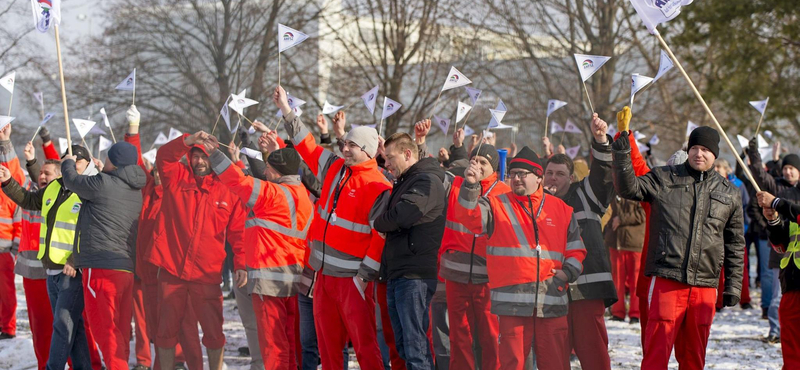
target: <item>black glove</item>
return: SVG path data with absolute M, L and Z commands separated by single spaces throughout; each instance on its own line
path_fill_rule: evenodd
M 723 305 L 726 307 L 730 307 L 734 306 L 739 303 L 741 297 L 726 293 L 723 293 Z
M 240 127 L 238 131 L 238 133 L 241 142 L 240 147 L 245 148 L 243 147 L 248 147 L 249 143 L 249 135 L 246 129 Z
M 51 141 L 50 133 L 47 129 L 46 127 L 42 126 L 42 127 L 39 131 L 39 135 L 42 140 L 43 143 L 50 141 Z
M 748 146 L 749 153 L 758 152 L 758 144 L 757 137 L 755 137 L 749 141 Z
M 616 152 L 630 152 L 631 148 L 629 140 L 630 131 L 624 131 L 620 132 L 619 136 L 612 144 L 612 150 Z

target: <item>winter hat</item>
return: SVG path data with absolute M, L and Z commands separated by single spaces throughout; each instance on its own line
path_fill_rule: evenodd
M 690 135 L 687 148 L 690 149 L 695 145 L 700 145 L 705 147 L 711 151 L 717 159 L 719 155 L 719 143 L 720 137 L 718 131 L 708 126 L 702 126 L 693 130 Z
M 508 168 L 509 172 L 513 169 L 518 168 L 530 171 L 540 178 L 543 174 L 543 168 L 539 157 L 534 151 L 527 146 L 524 146 L 514 158 L 510 162 Z
M 666 162 L 668 166 L 675 166 L 680 165 L 684 163 L 688 160 L 688 154 L 686 151 L 682 150 L 677 150 Z
M 135 146 L 127 142 L 119 142 L 112 145 L 108 151 L 108 158 L 114 166 L 119 168 L 137 164 L 138 160 L 138 152 Z
M 483 144 L 473 149 L 470 155 L 470 159 L 477 155 L 483 157 L 489 161 L 492 167 L 493 171 L 497 171 L 499 164 L 499 156 L 497 150 L 494 145 L 487 144 Z
M 378 146 L 378 132 L 373 128 L 365 126 L 360 126 L 350 130 L 344 137 L 344 141 L 350 141 L 358 145 L 364 151 L 365 151 L 370 158 L 375 158 Z
M 800 170 L 800 157 L 796 154 L 788 154 L 782 159 L 781 166 L 781 170 L 785 165 L 790 165 L 794 167 L 799 170 Z
M 299 172 L 299 167 L 302 160 L 297 151 L 291 148 L 283 148 L 269 154 L 267 158 L 267 163 L 282 175 L 284 176 L 291 175 L 297 175 Z
M 90 154 L 88 150 L 85 148 L 79 145 L 72 145 L 71 149 L 74 156 L 76 156 L 76 160 L 78 160 L 82 159 L 91 162 L 92 159 Z M 62 155 L 62 160 L 67 154 L 68 156 L 68 152 L 66 152 Z

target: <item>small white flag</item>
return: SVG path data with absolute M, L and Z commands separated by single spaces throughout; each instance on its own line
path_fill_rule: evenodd
M 303 111 L 300 107 L 296 107 L 292 109 L 296 117 L 300 117 L 302 115 Z M 276 115 L 275 116 L 280 119 L 283 115 L 281 110 L 279 109 L 276 113 Z
M 59 25 L 61 18 L 60 4 L 61 0 L 31 0 L 34 25 L 38 31 L 43 33 L 47 32 L 51 25 Z
M 247 131 L 249 135 L 250 134 L 251 135 L 256 133 L 256 131 L 255 127 L 251 126 Z
M 323 105 L 322 114 L 325 115 L 331 114 L 335 113 L 343 108 L 345 106 L 337 106 L 329 104 L 327 100 L 326 100 Z
M 759 134 L 757 140 L 759 149 L 760 148 L 769 148 L 770 146 L 761 134 Z
M 99 152 L 101 152 L 108 149 L 113 145 L 112 141 L 105 138 L 105 136 L 99 136 L 99 141 L 98 146 Z
M 657 25 L 673 19 L 679 15 L 682 6 L 689 5 L 694 0 L 630 0 L 636 11 L 651 34 L 655 34 Z
M 767 99 L 760 101 L 751 101 L 749 102 L 751 106 L 757 110 L 763 115 L 766 109 L 769 100 L 769 96 Z
M 0 129 L 4 128 L 6 126 L 12 122 L 15 118 L 16 117 L 4 116 L 0 115 Z
M 568 119 L 565 124 L 564 129 L 565 132 L 572 133 L 581 134 L 583 133 L 572 121 Z
M 398 111 L 402 105 L 398 102 L 391 99 L 387 97 L 384 97 L 383 109 L 382 111 L 381 120 L 385 119 Z
M 104 108 L 104 107 L 100 109 L 100 113 L 103 118 L 105 126 L 110 128 L 110 123 L 108 119 L 107 114 Z
M 745 137 L 741 135 L 738 135 L 736 136 L 741 148 L 744 150 L 744 149 L 748 148 L 749 144 L 749 140 Z
M 645 138 L 646 136 L 638 131 L 634 131 L 634 139 L 637 141 Z
M 463 86 L 470 84 L 472 81 L 455 68 L 456 67 L 451 66 L 448 76 L 443 86 L 441 91 L 443 91 Z
M 33 93 L 34 98 L 35 98 L 40 105 L 43 104 L 43 93 L 41 92 L 37 92 Z
M 96 122 L 88 120 L 78 119 L 73 119 L 73 122 L 76 127 L 81 138 L 85 138 L 86 134 L 90 132 L 92 128 L 96 125 Z
M 361 96 L 361 98 L 366 106 L 370 113 L 374 115 L 374 112 L 376 104 L 378 91 L 379 86 L 376 86 Z
M 471 104 L 473 104 L 474 105 L 479 98 L 482 92 L 482 90 L 476 88 L 468 87 L 470 86 L 465 86 L 465 88 L 471 100 Z
M 307 39 L 308 35 L 304 34 L 304 33 L 278 23 L 278 35 L 279 53 L 284 51 L 297 45 L 301 43 Z
M 653 80 L 654 82 L 661 78 L 668 71 L 674 67 L 674 63 L 666 52 L 663 49 L 661 52 L 661 57 L 660 62 L 659 69 L 656 75 Z
M 176 129 L 172 128 L 171 127 L 168 136 L 168 140 L 171 141 L 183 135 L 184 134 L 180 131 Z
M 573 54 L 580 73 L 582 80 L 586 81 L 604 65 L 611 57 L 591 55 L 577 54 Z
M 553 134 L 564 131 L 564 129 L 561 125 L 556 122 L 552 122 L 551 127 L 550 133 Z
M 641 153 L 644 153 L 649 151 L 650 150 L 649 147 L 641 143 L 642 142 L 635 141 L 637 147 Z
M 226 123 L 226 124 L 229 128 L 230 125 L 230 113 L 228 105 L 230 102 L 233 95 L 232 95 L 227 98 L 220 111 L 220 114 Z
M 498 110 L 494 109 L 490 109 L 490 111 L 492 118 L 488 126 L 488 129 L 502 129 L 511 128 L 511 126 L 506 125 L 502 124 L 502 120 L 507 111 Z
M 559 109 L 567 105 L 567 102 L 562 101 L 553 99 L 552 99 L 548 101 L 547 117 L 548 117 L 554 112 Z
M 501 122 L 496 119 L 494 114 L 492 114 L 492 117 L 488 126 L 490 128 L 507 128 L 511 126 L 502 125 Z M 504 113 L 508 110 L 506 106 L 502 100 L 499 100 L 499 101 L 494 111 L 503 112 L 503 115 L 501 115 L 500 114 L 501 120 L 504 115 Z M 490 112 L 492 111 L 491 109 Z
M 464 103 L 460 102 L 458 102 L 457 112 L 456 117 L 456 123 L 460 122 L 467 114 L 472 108 L 472 107 Z
M 688 121 L 687 126 L 686 133 L 686 137 L 688 137 L 693 130 L 699 127 L 699 126 L 691 121 Z
M 630 106 L 633 106 L 634 97 L 636 93 L 653 81 L 653 78 L 647 76 L 639 75 L 638 73 L 634 73 L 631 77 L 631 87 Z
M 648 142 L 650 145 L 657 145 L 660 143 L 660 139 L 658 138 L 657 134 L 654 134 L 650 139 Z
M 244 90 L 238 95 L 232 94 L 228 106 L 240 115 L 244 115 L 243 110 L 248 107 L 254 105 L 258 104 L 258 102 L 254 100 L 245 97 L 246 90 Z
M 764 135 L 768 136 L 766 137 L 772 139 L 773 135 L 772 131 L 768 130 L 764 130 Z
M 300 112 L 302 112 L 299 107 L 307 103 L 303 100 L 295 97 L 287 93 L 287 102 L 289 103 L 289 107 L 294 111 L 296 116 L 300 116 Z M 282 112 L 279 108 L 276 114 L 276 117 L 280 118 L 282 116 Z
M 446 135 L 449 129 L 450 121 L 451 120 L 443 118 L 434 115 L 434 119 L 437 125 L 442 131 L 445 135 Z
M 120 83 L 116 86 L 116 90 L 132 91 L 135 89 L 136 69 L 134 68 L 133 72 L 132 72 Z
M 11 93 L 13 94 L 14 87 L 15 83 L 15 71 L 1 78 L 0 79 L 0 85 Z
M 66 153 L 68 148 L 69 144 L 68 140 L 65 138 L 58 138 L 59 142 L 60 152 L 62 153 Z
M 157 153 L 157 149 L 152 149 L 142 154 L 142 158 L 146 160 L 152 164 L 155 164 L 156 160 Z
M 259 151 L 249 148 L 241 148 L 240 152 L 253 159 L 262 160 L 263 162 L 263 154 Z
M 470 136 L 474 134 L 476 134 L 475 133 L 474 129 L 470 128 L 470 127 L 466 125 L 462 128 L 464 129 L 465 136 Z
M 153 145 L 162 145 L 167 143 L 171 140 L 162 132 L 159 132 L 159 133 L 156 139 L 155 140 Z
M 575 158 L 579 153 L 581 147 L 580 143 L 578 146 L 567 148 L 565 150 L 566 154 L 572 159 L 576 159 Z
M 42 121 L 40 122 L 40 126 L 44 126 L 54 115 L 53 113 L 47 113 L 44 117 Z

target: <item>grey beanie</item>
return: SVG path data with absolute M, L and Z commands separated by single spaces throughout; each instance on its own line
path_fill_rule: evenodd
M 373 128 L 365 126 L 361 126 L 352 129 L 345 135 L 344 140 L 346 141 L 350 141 L 356 144 L 369 155 L 370 158 L 375 158 L 378 146 L 378 132 Z

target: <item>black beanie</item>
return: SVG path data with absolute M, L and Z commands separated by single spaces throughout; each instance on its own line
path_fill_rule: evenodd
M 796 154 L 789 154 L 783 157 L 781 164 L 781 170 L 785 165 L 790 165 L 794 167 L 799 170 L 800 170 L 800 157 Z
M 108 152 L 108 157 L 113 165 L 119 168 L 131 165 L 136 165 L 138 161 L 138 152 L 135 146 L 127 142 L 119 142 L 112 145 Z
M 714 154 L 715 158 L 719 158 L 719 145 L 720 137 L 717 130 L 707 126 L 702 126 L 693 130 L 690 135 L 687 148 L 690 149 L 695 145 L 699 145 L 703 146 L 709 150 Z
M 87 149 L 79 145 L 75 144 L 76 145 L 72 145 L 72 152 L 75 157 L 76 155 L 76 160 L 80 160 L 83 159 L 87 161 L 91 161 L 92 159 L 91 155 Z M 67 155 L 69 154 L 66 150 L 62 156 L 62 159 Z
M 482 144 L 475 148 L 470 155 L 470 159 L 477 155 L 483 157 L 489 161 L 491 165 L 494 172 L 496 172 L 498 168 L 499 164 L 499 155 L 495 146 L 488 144 Z
M 302 160 L 296 150 L 292 148 L 283 148 L 269 154 L 266 162 L 283 176 L 299 174 L 299 167 Z
M 543 173 L 543 168 L 539 156 L 531 149 L 527 146 L 524 146 L 510 162 L 508 169 L 509 171 L 516 168 L 524 169 L 532 172 L 537 176 L 542 177 Z

